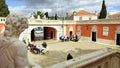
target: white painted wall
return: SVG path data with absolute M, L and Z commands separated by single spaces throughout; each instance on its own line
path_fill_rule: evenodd
M 28 38 L 30 42 L 31 40 L 31 30 L 37 27 L 44 27 L 42 26 L 28 26 L 30 27 L 23 32 L 21 34 L 19 38 L 20 40 L 27 39 L 28 41 Z M 56 34 L 57 32 L 56 37 L 56 39 L 59 40 L 59 38 L 62 34 L 63 30 L 62 32 L 62 27 L 60 26 L 44 26 L 47 27 L 51 27 L 55 29 L 56 29 Z M 65 30 L 65 26 L 64 29 L 64 36 L 66 34 Z
M 80 15 L 78 16 L 74 16 L 74 21 L 80 21 L 80 17 L 82 17 L 81 21 L 82 20 L 89 20 L 90 17 L 92 21 L 93 20 L 97 20 L 97 16 L 95 15 Z

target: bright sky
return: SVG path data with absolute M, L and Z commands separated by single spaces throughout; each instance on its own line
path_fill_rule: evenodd
M 20 12 L 26 14 L 24 15 L 30 16 L 34 10 L 35 12 L 38 11 L 42 11 L 43 13 L 48 12 L 49 12 L 49 15 L 54 15 L 56 13 L 61 16 L 66 14 L 66 12 L 69 12 L 70 13 L 74 11 L 78 11 L 82 9 L 85 10 L 92 12 L 96 12 L 94 11 L 100 12 L 102 4 L 102 1 L 104 0 L 6 0 L 6 2 L 9 8 L 10 12 Z M 105 0 L 106 5 L 107 9 L 107 12 L 110 13 L 120 12 L 120 0 Z

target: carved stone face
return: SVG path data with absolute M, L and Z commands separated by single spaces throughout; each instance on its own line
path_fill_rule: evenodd
M 22 31 L 23 32 L 27 27 L 28 29 L 28 22 L 27 18 L 26 18 L 23 16 L 15 14 L 11 14 L 13 15 L 9 15 L 6 20 L 5 25 L 5 29 L 4 36 L 12 37 L 15 36 L 13 37 L 18 37 Z

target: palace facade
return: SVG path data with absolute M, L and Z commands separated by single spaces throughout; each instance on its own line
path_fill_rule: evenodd
M 69 17 L 65 20 L 53 20 L 41 19 L 37 18 L 39 19 L 34 19 L 33 17 L 28 19 L 29 23 L 29 28 L 27 29 L 22 33 L 21 32 L 20 40 L 25 39 L 30 40 L 28 41 L 32 41 L 36 39 L 37 40 L 33 35 L 34 35 L 38 36 L 36 35 L 40 34 L 39 40 L 50 39 L 54 39 L 59 40 L 59 37 L 63 35 L 64 36 L 68 36 L 68 37 L 72 35 L 77 35 L 80 40 L 92 41 L 97 42 L 108 44 L 113 44 L 120 45 L 120 19 L 97 19 L 97 16 L 92 13 L 85 11 L 82 10 L 82 11 L 77 12 L 77 14 L 71 16 L 73 17 L 69 19 L 73 19 L 68 21 Z M 4 29 L 5 18 L 4 17 L 0 17 L 0 32 L 3 33 Z M 38 26 L 41 30 L 42 31 L 34 31 Z M 84 20 L 81 20 L 82 19 Z

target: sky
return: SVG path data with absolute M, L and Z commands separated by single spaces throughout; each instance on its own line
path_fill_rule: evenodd
M 98 13 L 100 12 L 103 0 L 6 0 L 6 4 L 7 4 L 10 11 L 11 12 L 19 12 L 25 14 L 26 16 L 30 16 L 33 12 L 40 11 L 44 13 L 47 12 L 50 14 L 48 15 L 55 15 L 57 12 L 58 16 L 65 16 L 67 12 L 70 13 L 72 13 L 74 11 L 78 12 L 80 10 L 85 10 L 93 13 L 97 12 Z M 107 12 L 111 14 L 118 12 L 120 12 L 120 0 L 105 0 L 106 8 L 107 8 Z

